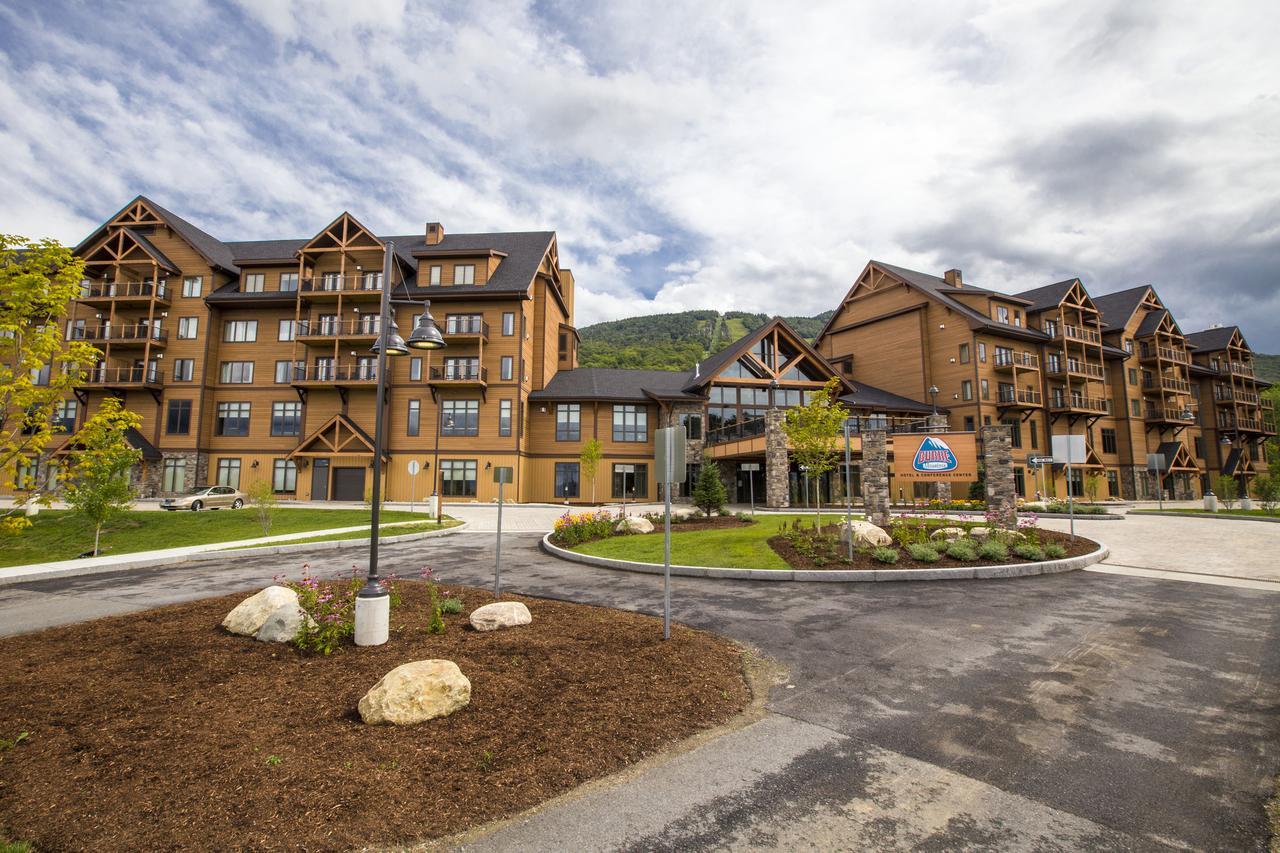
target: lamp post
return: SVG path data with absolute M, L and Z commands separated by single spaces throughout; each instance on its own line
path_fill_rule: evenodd
M 936 398 L 940 390 L 936 385 L 930 385 L 927 391 L 931 397 L 932 407 L 932 413 L 936 416 L 938 412 L 936 404 Z
M 378 568 L 378 551 L 380 532 L 381 481 L 388 357 L 408 355 L 409 349 L 430 350 L 443 348 L 445 343 L 430 314 L 428 301 L 420 319 L 407 342 L 400 336 L 391 314 L 391 290 L 393 243 L 387 242 L 384 247 L 384 257 L 378 329 L 378 337 L 370 350 L 377 355 L 376 395 L 373 472 L 371 494 L 371 526 L 369 568 L 365 584 L 357 594 L 354 618 L 355 623 L 354 640 L 359 647 L 385 644 L 389 636 L 390 596 L 379 583 Z M 408 300 L 396 300 L 400 304 L 419 304 Z

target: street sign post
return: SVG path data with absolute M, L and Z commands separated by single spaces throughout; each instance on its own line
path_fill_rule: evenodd
M 1065 464 L 1068 496 L 1068 506 L 1071 542 L 1075 540 L 1072 471 L 1073 464 L 1083 464 L 1086 460 L 1087 451 L 1084 436 L 1070 435 L 1064 436 L 1052 436 L 1052 445 L 1053 461 L 1058 463 Z
M 1163 489 L 1164 473 L 1166 462 L 1165 454 L 1159 453 L 1149 453 L 1147 456 L 1147 467 L 1150 472 L 1156 475 L 1159 509 L 1163 511 Z
M 495 567 L 494 598 L 498 599 L 500 595 L 502 516 L 504 493 L 504 484 L 513 482 L 513 468 L 508 466 L 495 466 L 494 471 L 494 482 L 498 484 L 497 536 L 495 550 Z
M 622 474 L 622 516 L 626 517 L 627 475 L 631 473 L 634 483 L 635 466 L 632 464 L 618 464 L 614 466 L 614 472 Z
M 416 500 L 416 479 L 421 469 L 420 463 L 416 460 L 410 460 L 407 467 L 408 472 L 411 477 L 411 503 L 410 512 L 414 512 L 414 507 Z
M 851 463 L 851 431 L 850 420 L 846 418 L 843 425 L 844 437 L 845 472 L 846 514 L 846 523 L 849 545 L 849 557 L 852 562 L 854 551 L 854 539 L 852 529 Z
M 740 470 L 748 475 L 751 509 L 752 517 L 755 513 L 754 506 L 754 473 L 760 471 L 761 467 L 759 463 L 740 463 Z
M 671 557 L 671 487 L 677 480 L 677 471 L 683 471 L 686 455 L 686 429 L 682 424 L 657 430 L 655 434 L 655 465 L 664 495 L 664 599 L 663 640 L 670 638 L 670 579 Z

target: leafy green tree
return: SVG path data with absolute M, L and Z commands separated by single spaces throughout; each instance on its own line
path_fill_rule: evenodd
M 1263 510 L 1270 514 L 1274 514 L 1278 505 L 1280 505 L 1280 472 L 1273 472 L 1266 474 L 1258 475 L 1254 477 L 1251 483 L 1254 495 L 1258 500 Z
M 1084 490 L 1086 497 L 1089 502 L 1096 502 L 1103 480 L 1103 475 L 1098 473 L 1089 473 L 1084 478 Z
M 1238 496 L 1238 486 L 1235 478 L 1227 475 L 1220 475 L 1216 478 L 1215 487 L 1216 495 L 1223 504 L 1225 508 L 1231 509 Z
M 1273 470 L 1280 470 L 1280 436 L 1271 436 L 1264 442 L 1264 455 L 1269 468 Z M 1264 408 L 1269 409 L 1269 413 L 1274 420 L 1280 410 L 1280 384 L 1274 384 L 1261 394 Z M 1280 355 L 1269 357 L 1280 359 Z
M 843 449 L 840 444 L 844 421 L 848 418 L 849 412 L 837 399 L 838 380 L 833 378 L 820 390 L 813 394 L 808 404 L 786 409 L 782 426 L 790 444 L 792 457 L 808 471 L 809 476 L 816 479 L 835 468 Z M 821 529 L 820 500 L 817 504 L 817 528 Z
M 87 420 L 74 437 L 67 467 L 63 475 L 66 485 L 64 499 L 73 511 L 95 527 L 93 555 L 98 555 L 101 529 L 112 517 L 125 509 L 132 503 L 133 495 L 129 480 L 129 470 L 141 459 L 142 453 L 128 444 L 125 434 L 129 428 L 137 429 L 143 423 L 140 416 L 125 409 L 118 398 L 106 397 L 95 415 Z
M 247 495 L 254 506 L 255 514 L 260 525 L 264 536 L 269 535 L 278 501 L 275 493 L 273 484 L 269 477 L 262 477 L 257 480 L 248 488 Z
M 588 480 L 591 487 L 591 500 L 594 505 L 596 500 L 595 487 L 599 465 L 604 457 L 601 445 L 598 439 L 592 438 L 583 445 L 579 456 L 580 476 Z
M 55 406 L 72 395 L 80 368 L 94 363 L 101 357 L 98 350 L 83 341 L 64 342 L 60 321 L 72 299 L 79 295 L 84 263 L 58 242 L 51 240 L 32 241 L 21 236 L 0 234 L 0 491 L 15 492 L 17 471 L 24 462 L 38 458 L 46 449 L 55 432 L 53 417 Z M 30 524 L 16 506 L 0 516 L 0 534 L 17 532 Z
M 704 455 L 693 490 L 692 497 L 693 502 L 706 516 L 710 517 L 722 511 L 727 500 L 726 489 L 721 478 L 718 464 L 709 457 Z

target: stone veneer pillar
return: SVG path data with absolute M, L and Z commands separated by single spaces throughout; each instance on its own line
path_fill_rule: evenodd
M 887 433 L 883 431 L 863 432 L 862 443 L 861 478 L 864 509 L 869 522 L 878 526 L 886 528 L 890 525 L 890 494 L 887 461 Z
M 984 452 L 985 494 L 989 517 L 997 526 L 1013 529 L 1017 527 L 1016 507 L 1017 498 L 1013 465 L 1011 427 L 1002 424 L 985 426 L 982 430 Z
M 952 498 L 952 485 L 950 480 L 933 482 L 931 490 L 933 499 L 948 503 Z M 938 413 L 927 416 L 927 425 L 930 432 L 946 432 L 949 428 L 949 419 L 947 415 Z
M 766 428 L 765 435 L 765 476 L 766 486 L 765 505 L 770 508 L 786 508 L 790 507 L 789 494 L 789 455 L 786 436 L 782 429 L 784 414 L 782 409 L 771 409 L 766 412 L 765 419 Z

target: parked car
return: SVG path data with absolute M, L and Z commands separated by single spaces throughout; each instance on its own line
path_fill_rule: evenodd
M 205 509 L 216 509 L 226 507 L 238 509 L 244 506 L 246 497 L 243 493 L 233 488 L 225 486 L 202 486 L 194 489 L 183 497 L 162 499 L 160 505 L 162 509 L 171 511 L 182 510 L 199 511 Z

